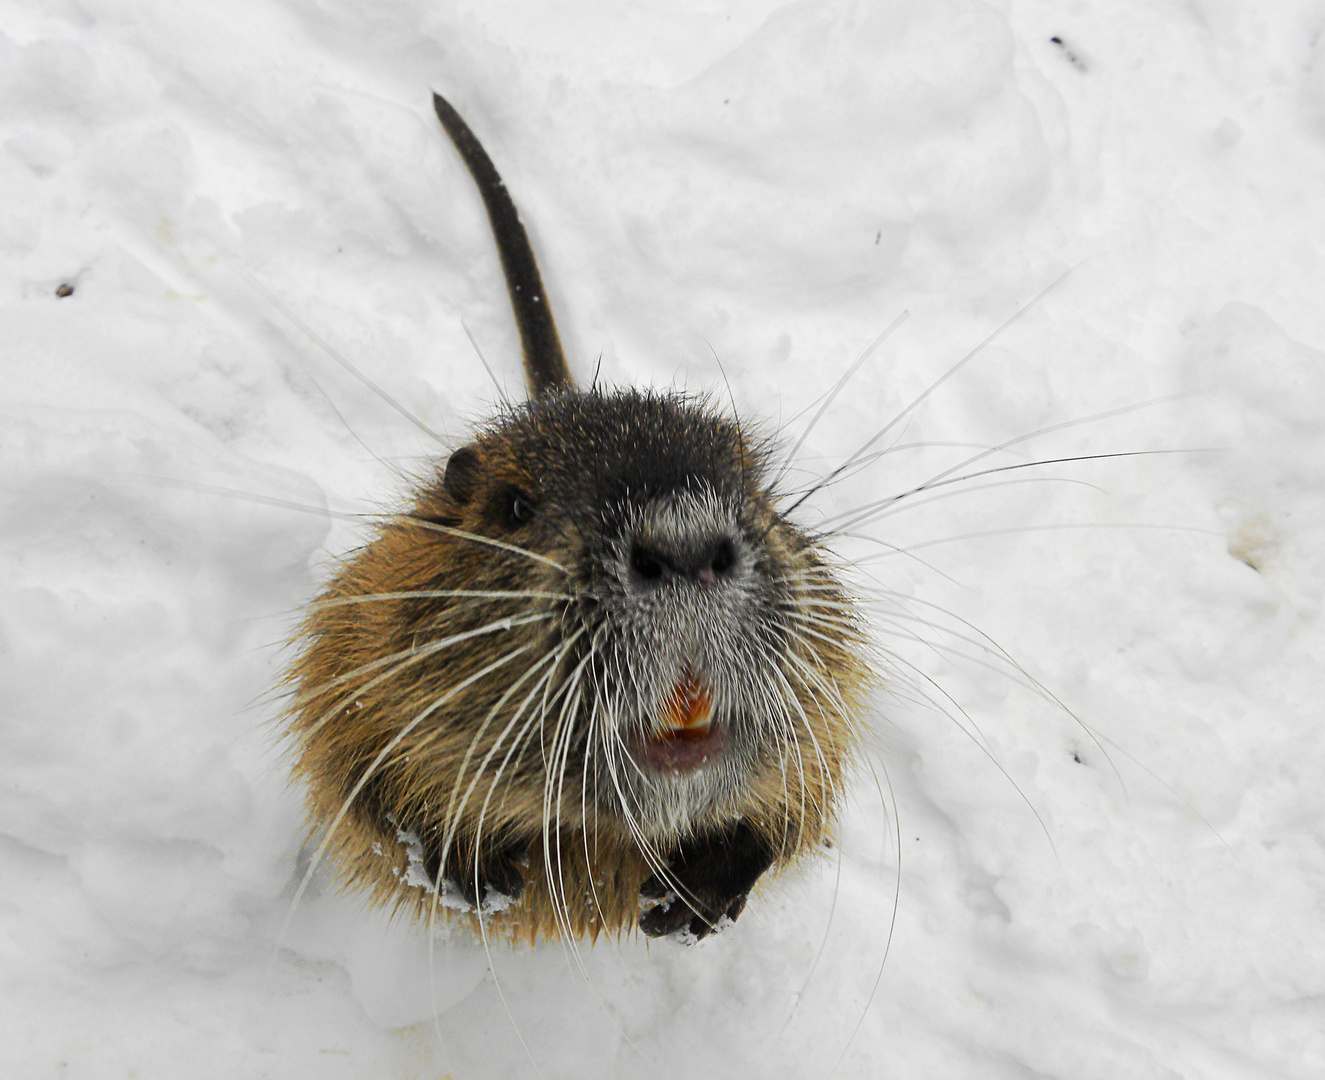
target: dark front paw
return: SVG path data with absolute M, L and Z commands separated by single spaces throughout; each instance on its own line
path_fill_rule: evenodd
M 639 927 L 648 937 L 663 937 L 675 934 L 686 945 L 702 939 L 711 933 L 720 932 L 736 919 L 744 908 L 749 893 L 732 898 L 702 897 L 688 895 L 683 899 L 675 892 L 669 890 L 652 906 L 642 911 L 639 918 Z
M 458 891 L 471 908 L 485 916 L 505 910 L 521 899 L 525 887 L 523 868 L 528 865 L 527 844 L 514 844 L 500 850 L 487 853 L 475 862 L 471 862 L 466 871 L 454 873 L 446 878 Z
M 444 864 L 437 846 L 421 843 L 421 860 L 428 887 L 437 890 L 444 905 L 475 911 L 482 915 L 490 915 L 507 909 L 522 897 L 525 885 L 522 869 L 528 865 L 528 844 L 523 841 L 486 849 L 476 856 L 471 850 L 464 848 L 450 850 Z
M 639 918 L 639 928 L 649 937 L 676 935 L 688 945 L 724 928 L 737 919 L 744 908 L 751 888 L 773 861 L 774 855 L 768 840 L 742 821 L 715 833 L 681 843 L 668 858 L 665 872 L 655 873 L 642 884 L 640 896 L 645 906 Z

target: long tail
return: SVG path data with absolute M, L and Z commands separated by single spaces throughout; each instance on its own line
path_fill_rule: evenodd
M 500 257 L 522 345 L 528 391 L 533 398 L 572 388 L 573 383 L 533 251 L 510 194 L 487 153 L 466 123 L 445 99 L 434 92 L 433 99 L 436 114 L 474 179 L 485 205 Z

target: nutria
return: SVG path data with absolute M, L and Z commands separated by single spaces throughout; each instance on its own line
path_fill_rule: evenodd
M 738 917 L 759 877 L 819 849 L 829 836 L 871 682 L 864 627 L 827 551 L 777 510 L 770 441 L 698 397 L 671 391 L 575 388 L 531 247 L 510 195 L 483 147 L 450 104 L 434 95 L 435 111 L 479 187 L 488 212 L 521 338 L 530 401 L 503 407 L 348 558 L 308 612 L 298 631 L 288 721 L 313 823 L 340 872 L 380 902 L 429 918 L 440 909 L 488 934 L 517 939 L 642 931 L 696 941 Z

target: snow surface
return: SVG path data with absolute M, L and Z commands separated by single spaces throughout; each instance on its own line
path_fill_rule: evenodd
M 1321 605 L 1325 568 L 1325 2 L 1006 0 L 678 0 L 665 4 L 491 0 L 0 0 L 0 501 L 0 672 L 0 1076 L 18 1078 L 666 1077 L 1303 1078 L 1325 1076 L 1325 741 Z M 632 940 L 578 949 L 484 950 L 385 922 L 323 877 L 289 915 L 304 856 L 300 801 L 274 737 L 281 647 L 300 604 L 360 533 L 351 514 L 388 503 L 440 448 L 341 365 L 337 355 L 453 446 L 498 397 L 461 326 L 465 320 L 509 394 L 522 393 L 510 315 L 478 198 L 428 108 L 431 87 L 449 94 L 500 163 L 538 246 L 573 365 L 585 378 L 703 389 L 797 438 L 817 401 L 886 325 L 911 313 L 835 400 L 798 456 L 792 486 L 836 464 L 929 387 L 934 391 L 885 441 L 901 446 L 815 500 L 809 524 L 909 489 L 984 447 L 1100 413 L 986 457 L 972 469 L 1042 458 L 1168 450 L 1003 473 L 906 500 L 841 543 L 895 660 L 833 856 L 763 886 L 733 929 L 694 948 Z M 945 382 L 941 375 L 1055 280 L 1059 284 Z

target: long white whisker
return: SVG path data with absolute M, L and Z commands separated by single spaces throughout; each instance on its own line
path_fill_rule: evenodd
M 424 589 L 373 593 L 333 598 L 314 601 L 307 605 L 306 610 L 315 611 L 362 603 L 420 599 L 530 599 L 564 601 L 573 601 L 577 598 L 569 594 L 531 590 L 446 590 Z
M 474 771 L 474 776 L 453 812 L 448 809 L 448 823 L 443 842 L 443 853 L 448 852 L 460 828 L 463 812 L 480 780 L 485 776 L 488 767 L 541 688 L 546 702 L 547 689 L 561 660 L 573 646 L 578 632 L 552 653 L 540 660 L 536 666 L 547 665 L 547 669 L 535 683 Z M 500 766 L 492 778 L 480 812 L 480 820 L 486 814 L 489 804 L 508 765 L 523 743 L 523 736 L 539 719 L 538 712 L 532 712 L 510 744 Z M 458 785 L 463 771 L 456 776 Z M 467 752 L 465 762 L 472 756 Z
M 568 573 L 565 567 L 550 558 L 522 547 L 470 532 L 407 514 L 401 514 L 392 516 L 398 522 L 489 546 L 516 554 L 545 564 L 564 574 Z
M 895 878 L 893 903 L 883 955 L 873 984 L 851 1034 L 846 1041 L 826 1079 L 830 1080 L 841 1066 L 852 1043 L 862 1027 L 880 985 L 895 933 L 898 914 L 900 907 L 900 896 L 903 856 L 899 813 L 893 812 L 895 842 L 897 846 L 897 868 Z M 890 776 L 885 768 L 884 777 L 894 808 L 898 805 Z M 869 766 L 878 786 L 878 777 L 871 762 Z M 884 802 L 885 815 L 888 803 Z M 882 789 L 879 796 L 883 800 Z
M 447 441 L 365 375 L 352 363 L 306 323 L 284 302 L 265 285 L 250 273 L 244 273 L 245 279 L 252 289 L 260 293 L 291 322 L 320 347 L 326 355 L 366 387 L 375 395 L 422 432 L 430 436 L 440 445 L 445 445 Z
M 353 694 L 357 696 L 399 673 L 404 669 L 454 645 L 488 634 L 508 631 L 515 627 L 552 618 L 549 613 L 499 619 L 482 626 L 378 658 L 330 680 L 309 691 L 301 691 L 296 700 L 308 702 L 349 683 L 364 674 L 400 660 L 400 664 L 366 683 L 355 687 Z M 343 702 L 339 701 L 308 728 L 301 728 L 305 741 L 315 735 L 325 723 L 343 707 Z
M 812 493 L 829 484 L 844 472 L 890 431 L 919 408 L 922 403 L 968 363 L 1017 322 L 1049 293 L 1068 277 L 1074 268 L 1069 268 L 1056 278 L 1030 301 L 1020 308 L 902 409 L 883 427 L 818 484 L 794 503 L 784 512 L 791 513 Z
M 819 421 L 838 395 L 865 362 L 871 358 L 878 349 L 909 317 L 909 311 L 903 310 L 875 339 L 870 342 L 826 396 L 818 410 L 804 429 L 800 437 L 787 455 L 784 464 L 776 476 L 771 486 L 776 488 L 788 465 L 795 459 L 797 454 Z
M 374 758 L 355 784 L 330 823 L 296 891 L 277 940 L 284 940 L 302 897 L 323 857 L 333 840 L 336 831 L 351 806 L 380 765 L 419 724 L 454 696 L 527 651 L 532 646 L 524 645 L 508 652 L 452 687 L 422 710 L 391 739 Z

